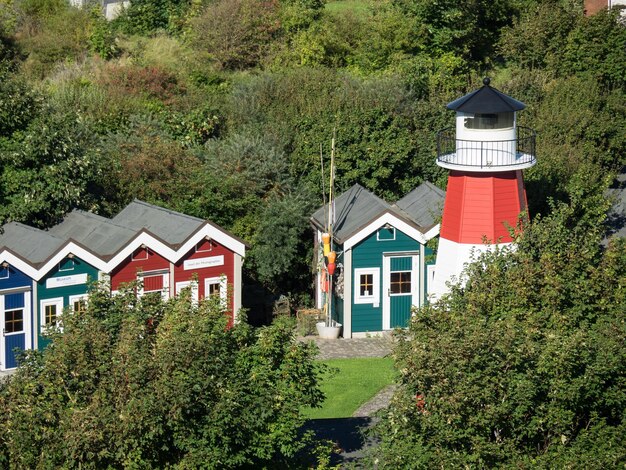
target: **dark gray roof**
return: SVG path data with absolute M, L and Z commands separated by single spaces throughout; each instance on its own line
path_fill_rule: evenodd
M 5 224 L 2 228 L 3 233 L 0 236 L 0 247 L 8 249 L 33 265 L 37 265 L 45 261 L 57 250 L 64 244 L 65 240 L 54 236 L 47 232 L 15 222 Z
M 75 210 L 65 216 L 63 221 L 49 230 L 49 233 L 65 239 L 71 239 L 89 248 L 89 250 L 102 257 L 106 257 L 114 254 L 136 235 L 136 231 L 119 225 L 114 223 L 109 219 L 99 216 L 95 214 L 79 210 Z
M 621 237 L 626 237 L 626 169 L 625 167 L 617 178 L 613 186 L 609 190 L 609 197 L 613 200 L 613 204 L 609 213 L 608 223 L 609 225 L 609 236 L 613 235 Z
M 392 210 L 391 206 L 381 199 L 358 184 L 356 184 L 335 199 L 335 209 L 334 238 L 341 244 L 356 231 L 364 226 L 386 210 Z M 328 204 L 318 209 L 311 218 L 312 223 L 321 230 L 325 230 L 328 217 Z
M 154 235 L 166 242 L 175 246 L 180 244 L 184 241 L 206 222 L 201 219 L 189 216 L 153 205 L 138 200 L 134 200 L 112 219 L 114 223 L 126 227 L 136 230 L 147 229 Z
M 420 227 L 431 227 L 435 225 L 439 222 L 443 207 L 443 203 L 445 198 L 445 192 L 429 182 L 426 181 L 394 204 L 411 219 L 417 223 Z
M 392 206 L 361 186 L 356 184 L 335 199 L 336 220 L 334 227 L 334 238 L 340 244 L 385 212 L 390 212 L 405 220 L 425 232 L 436 224 L 442 209 L 445 192 L 430 183 L 425 182 Z M 318 209 L 311 218 L 312 224 L 321 230 L 326 230 L 326 221 L 328 217 L 328 204 Z
M 456 111 L 470 113 L 499 113 L 517 111 L 521 110 L 525 108 L 525 104 L 508 96 L 489 85 L 489 78 L 483 80 L 484 86 L 448 104 L 447 108 Z

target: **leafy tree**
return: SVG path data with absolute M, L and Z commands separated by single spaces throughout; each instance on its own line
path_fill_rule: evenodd
M 136 298 L 132 289 L 113 297 L 104 289 L 91 292 L 88 312 L 63 316 L 63 331 L 50 331 L 53 342 L 44 353 L 34 352 L 24 357 L 16 374 L 0 390 L 0 402 L 4 411 L 0 419 L 2 459 L 6 465 L 16 468 L 58 467 L 69 468 L 236 468 L 247 467 L 264 468 L 288 465 L 308 441 L 298 432 L 303 420 L 299 411 L 302 406 L 319 404 L 323 397 L 317 385 L 320 368 L 313 360 L 315 348 L 294 340 L 292 324 L 280 320 L 270 327 L 253 330 L 244 321 L 227 328 L 228 319 L 220 310 L 219 301 L 207 300 L 194 307 L 188 294 L 166 303 L 155 297 Z
M 192 26 L 195 46 L 199 49 L 209 52 L 220 68 L 231 70 L 237 70 L 252 67 L 258 64 L 268 51 L 269 43 L 279 33 L 278 6 L 277 1 L 245 0 L 221 0 L 213 4 L 210 4 L 200 17 L 193 19 Z
M 298 194 L 289 194 L 280 199 L 276 198 L 270 201 L 261 216 L 254 240 L 253 248 L 250 253 L 250 259 L 246 263 L 251 263 L 260 281 L 275 292 L 293 292 L 310 281 L 307 260 L 310 256 L 310 244 L 309 221 L 310 214 L 315 208 L 312 197 L 302 191 Z
M 623 320 L 623 308 L 626 301 L 626 242 L 616 239 L 604 251 L 599 244 L 603 226 L 592 218 L 580 218 L 584 199 L 556 207 L 552 215 L 534 221 L 525 231 L 516 250 L 491 253 L 469 267 L 466 287 L 453 289 L 448 297 L 417 312 L 407 333 L 401 333 L 394 355 L 403 383 L 377 431 L 383 442 L 374 455 L 383 468 L 406 466 L 417 468 L 478 466 L 483 467 L 617 467 L 626 460 L 626 424 L 623 413 L 626 403 L 626 326 Z M 595 200 L 606 209 L 601 193 Z
M 411 0 L 394 0 L 393 3 L 410 21 L 416 35 L 425 49 L 435 56 L 443 53 L 450 52 L 460 56 L 467 60 L 484 61 L 491 59 L 502 28 L 510 23 L 513 10 L 511 2 L 507 0 L 488 1 L 484 0 L 474 0 L 463 2 L 448 0 L 435 2 L 424 0 L 415 1 Z
M 0 148 L 0 160 L 2 164 L 0 179 L 3 190 L 0 218 L 22 222 L 39 227 L 47 227 L 58 222 L 63 215 L 74 208 L 97 209 L 108 187 L 107 180 L 107 165 L 98 152 L 98 140 L 89 127 L 73 114 L 60 115 L 50 108 L 46 108 L 41 114 L 31 121 L 25 130 L 17 133 Z

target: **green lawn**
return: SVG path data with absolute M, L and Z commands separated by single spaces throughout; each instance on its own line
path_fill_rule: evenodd
M 308 408 L 304 410 L 305 416 L 310 419 L 350 417 L 360 406 L 371 398 L 380 390 L 393 382 L 394 374 L 392 358 L 359 358 L 355 359 L 337 359 L 321 361 L 332 368 L 325 376 L 321 385 L 321 387 L 327 397 L 321 408 L 314 409 Z

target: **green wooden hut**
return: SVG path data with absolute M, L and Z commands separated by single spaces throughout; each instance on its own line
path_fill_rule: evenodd
M 399 327 L 407 327 L 413 306 L 422 306 L 427 300 L 430 281 L 434 273 L 435 256 L 427 242 L 439 233 L 438 220 L 442 210 L 445 193 L 430 183 L 425 182 L 394 204 L 390 204 L 356 184 L 334 200 L 333 248 L 337 253 L 337 268 L 331 292 L 333 318 L 343 325 L 343 337 L 356 337 L 379 333 Z M 315 263 L 320 267 L 323 262 L 320 247 L 322 234 L 328 225 L 328 206 L 318 209 L 310 219 L 315 231 L 316 257 Z M 322 275 L 318 274 L 316 281 L 316 300 L 318 308 L 322 308 L 325 287 Z

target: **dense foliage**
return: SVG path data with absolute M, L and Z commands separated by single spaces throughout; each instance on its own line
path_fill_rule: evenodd
M 623 318 L 626 306 L 626 241 L 614 239 L 605 251 L 600 245 L 599 219 L 580 221 L 578 207 L 574 204 L 560 206 L 550 215 L 528 226 L 515 252 L 491 253 L 470 267 L 465 289 L 457 288 L 442 302 L 418 311 L 408 331 L 401 335 L 393 356 L 402 375 L 401 386 L 377 431 L 382 440 L 376 457 L 382 468 L 514 467 L 519 468 L 616 468 L 626 462 L 626 324 Z
M 50 331 L 54 341 L 44 353 L 30 352 L 16 373 L 0 391 L 0 463 L 11 468 L 228 468 L 247 466 L 257 468 L 287 466 L 308 441 L 298 432 L 303 420 L 299 412 L 302 405 L 318 405 L 324 397 L 316 385 L 321 366 L 314 362 L 315 346 L 295 342 L 291 324 L 279 320 L 269 327 L 253 330 L 243 321 L 228 329 L 228 319 L 220 310 L 219 302 L 212 299 L 193 306 L 189 293 L 167 303 L 148 295 L 138 300 L 132 290 L 113 297 L 104 289 L 91 292 L 87 313 L 63 316 L 63 331 Z
M 491 75 L 494 86 L 528 103 L 519 120 L 538 131 L 538 165 L 526 173 L 531 216 L 550 213 L 549 199 L 568 202 L 585 186 L 594 187 L 626 163 L 625 56 L 626 30 L 615 11 L 603 11 L 592 17 L 583 16 L 581 2 L 568 0 L 426 1 L 288 0 L 186 1 L 180 0 L 132 1 L 114 21 L 106 21 L 98 9 L 77 9 L 60 0 L 14 0 L 4 3 L 0 20 L 1 67 L 0 104 L 1 217 L 49 227 L 74 205 L 110 216 L 135 197 L 217 222 L 252 244 L 245 267 L 248 278 L 276 294 L 293 294 L 304 300 L 309 287 L 310 236 L 307 218 L 321 200 L 320 151 L 328 164 L 330 136 L 337 134 L 337 190 L 342 191 L 357 182 L 390 201 L 401 197 L 425 179 L 445 188 L 447 174 L 434 163 L 435 133 L 454 121 L 444 104 L 477 87 L 483 75 Z

